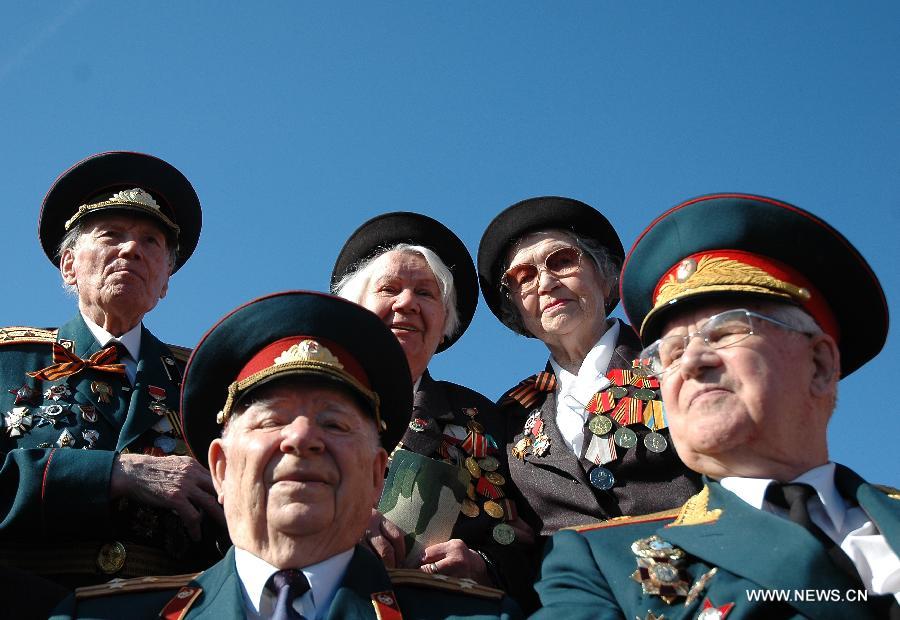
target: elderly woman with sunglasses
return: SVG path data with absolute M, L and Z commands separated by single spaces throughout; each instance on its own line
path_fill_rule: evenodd
M 551 355 L 543 371 L 529 377 L 505 393 L 499 401 L 508 424 L 506 439 L 511 477 L 525 499 L 521 507 L 522 517 L 543 537 L 563 528 L 631 514 L 646 514 L 680 505 L 698 489 L 698 477 L 684 466 L 670 446 L 657 382 L 637 360 L 641 345 L 630 326 L 608 315 L 617 303 L 617 276 L 624 252 L 618 235 L 604 216 L 588 205 L 570 198 L 542 197 L 522 201 L 501 212 L 488 226 L 479 246 L 478 267 L 482 292 L 492 312 L 513 332 L 543 341 Z
M 372 310 L 393 332 L 405 352 L 414 385 L 414 399 L 408 427 L 397 448 L 465 469 L 465 478 L 470 479 L 468 493 L 456 515 L 446 515 L 455 521 L 449 540 L 425 547 L 423 556 L 414 558 L 404 544 L 404 533 L 393 523 L 374 510 L 364 542 L 390 567 L 416 565 L 425 572 L 472 579 L 484 585 L 501 587 L 515 597 L 519 588 L 530 595 L 530 575 L 521 571 L 531 553 L 532 534 L 518 517 L 502 442 L 505 426 L 493 402 L 474 390 L 446 381 L 434 380 L 427 369 L 434 354 L 448 349 L 464 333 L 474 315 L 478 297 L 478 286 L 474 262 L 461 240 L 443 224 L 427 216 L 409 212 L 391 212 L 367 221 L 351 235 L 339 254 L 332 272 L 332 292 Z M 421 533 L 421 513 L 415 530 Z

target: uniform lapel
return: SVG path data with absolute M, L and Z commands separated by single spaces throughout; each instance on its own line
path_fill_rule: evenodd
M 884 537 L 895 554 L 900 555 L 900 498 L 890 497 L 874 486 L 866 482 L 854 472 L 848 468 L 841 465 L 836 465 L 835 476 L 835 484 L 843 497 L 851 500 L 855 500 L 866 513 Z
M 427 370 L 422 376 L 414 397 L 413 410 L 413 417 L 428 420 L 427 428 L 418 432 L 410 429 L 406 431 L 402 442 L 407 449 L 423 455 L 430 456 L 440 448 L 444 425 L 454 420 L 446 393 L 442 386 L 431 378 Z
M 709 498 L 707 505 L 694 503 L 690 511 L 683 510 L 679 519 L 655 532 L 662 538 L 669 541 L 708 564 L 718 566 L 733 574 L 759 584 L 761 588 L 787 590 L 814 588 L 818 590 L 855 590 L 859 587 L 832 564 L 821 544 L 804 528 L 783 518 L 754 508 L 715 482 L 708 482 Z M 808 617 L 835 619 L 846 618 L 851 610 L 846 604 L 829 602 L 826 606 L 804 601 L 792 601 L 791 605 Z M 688 506 L 703 493 L 688 502 Z
M 149 390 L 150 386 L 165 389 L 165 403 L 168 408 L 177 411 L 179 387 L 170 380 L 163 366 L 163 357 L 172 357 L 167 347 L 151 334 L 146 328 L 142 327 L 140 358 L 137 362 L 137 370 L 134 385 L 130 393 L 130 399 L 126 398 L 128 405 L 127 417 L 120 434 L 117 450 L 121 450 L 130 445 L 160 420 L 160 416 L 150 410 L 151 398 Z
M 243 598 L 234 560 L 234 549 L 232 546 L 224 558 L 198 577 L 195 582 L 203 588 L 203 597 L 198 605 L 190 609 L 186 618 L 192 620 L 243 620 L 245 616 Z
M 348 568 L 332 602 L 326 618 L 330 620 L 371 620 L 376 617 L 371 597 L 373 593 L 392 590 L 392 585 L 383 564 L 369 552 L 357 546 Z

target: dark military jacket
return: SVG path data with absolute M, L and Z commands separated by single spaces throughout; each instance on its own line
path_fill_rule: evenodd
M 640 517 L 629 517 L 557 533 L 550 541 L 537 588 L 544 606 L 534 617 L 538 620 L 620 618 L 626 619 L 721 617 L 736 620 L 743 618 L 840 620 L 889 617 L 888 607 L 896 605 L 893 596 L 860 595 L 862 587 L 831 561 L 824 547 L 807 529 L 785 518 L 754 508 L 716 482 L 706 480 L 706 486 L 679 509 Z M 848 469 L 838 465 L 834 479 L 841 496 L 862 508 L 886 539 L 894 553 L 900 553 L 900 492 L 870 485 Z
M 399 617 L 389 615 L 391 604 L 407 619 L 465 618 L 477 620 L 522 618 L 522 614 L 511 600 L 498 590 L 439 575 L 429 576 L 419 571 L 404 570 L 390 571 L 368 550 L 358 546 L 325 617 L 331 620 L 376 620 L 376 601 L 384 618 Z M 166 581 L 159 585 L 140 579 L 86 589 L 62 602 L 52 620 L 85 619 L 134 620 L 164 618 L 226 620 L 245 619 L 242 587 L 235 568 L 234 553 L 231 549 L 224 559 L 181 587 L 171 587 Z
M 80 315 L 57 330 L 10 328 L 0 330 L 0 414 L 4 423 L 0 435 L 0 563 L 55 578 L 69 585 L 101 582 L 116 576 L 136 576 L 162 572 L 179 573 L 208 566 L 218 556 L 191 543 L 179 519 L 171 512 L 137 504 L 124 498 L 112 502 L 109 495 L 110 476 L 116 454 L 128 451 L 158 455 L 187 454 L 177 415 L 180 382 L 186 351 L 175 352 L 142 327 L 140 356 L 133 387 L 123 375 L 87 368 L 56 381 L 40 381 L 25 374 L 53 365 L 52 345 L 56 341 L 84 360 L 102 349 Z
M 587 474 L 595 465 L 584 458 L 576 457 L 562 436 L 556 422 L 556 394 L 551 391 L 541 395 L 541 400 L 528 409 L 510 397 L 511 389 L 498 400 L 507 424 L 506 447 L 513 482 L 525 499 L 522 509 L 523 518 L 541 535 L 548 535 L 562 528 L 628 514 L 644 514 L 679 505 L 699 488 L 699 476 L 686 468 L 674 451 L 666 428 L 660 432 L 670 444 L 662 453 L 654 453 L 644 447 L 642 439 L 650 430 L 641 424 L 630 425 L 638 437 L 637 446 L 626 450 L 617 446 L 618 459 L 603 466 L 612 471 L 616 481 L 612 489 L 605 491 L 593 488 Z M 540 412 L 544 432 L 549 438 L 549 448 L 544 455 L 526 454 L 522 460 L 511 454 L 513 448 L 526 434 L 526 420 L 536 412 Z M 629 368 L 640 352 L 640 344 L 631 327 L 620 321 L 618 340 L 607 371 L 616 368 Z M 589 445 L 591 432 L 585 428 L 585 451 Z M 547 372 L 553 372 L 548 363 Z
M 492 499 L 474 490 L 478 485 L 479 479 L 474 479 L 469 493 L 478 509 L 477 515 L 469 516 L 460 511 L 451 536 L 463 540 L 469 548 L 480 552 L 485 556 L 489 572 L 497 585 L 508 592 L 524 606 L 529 604 L 521 599 L 525 592 L 530 592 L 534 576 L 527 569 L 535 552 L 531 545 L 518 540 L 503 545 L 494 538 L 493 531 L 496 525 L 515 519 L 518 513 L 515 500 L 517 494 L 510 480 L 506 453 L 499 442 L 505 431 L 505 423 L 494 404 L 478 392 L 450 382 L 434 380 L 426 370 L 422 377 L 415 395 L 411 424 L 401 441 L 402 448 L 440 460 L 453 460 L 452 455 L 447 454 L 447 441 L 454 441 L 447 433 L 450 425 L 464 429 L 473 421 L 483 426 L 490 453 L 500 462 L 496 473 L 503 477 L 505 483 L 492 486 L 502 495 L 493 501 L 503 507 L 503 514 L 492 518 L 484 508 L 485 503 Z M 461 443 L 456 445 L 459 456 L 469 456 Z

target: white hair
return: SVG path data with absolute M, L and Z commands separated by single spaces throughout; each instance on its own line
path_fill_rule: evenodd
M 443 336 L 449 338 L 455 335 L 459 326 L 459 317 L 456 305 L 457 297 L 452 272 L 435 252 L 424 246 L 403 243 L 399 243 L 381 250 L 371 257 L 356 264 L 332 286 L 333 294 L 356 303 L 361 303 L 375 271 L 376 261 L 382 256 L 390 252 L 396 252 L 419 255 L 426 261 L 438 284 L 446 314 Z

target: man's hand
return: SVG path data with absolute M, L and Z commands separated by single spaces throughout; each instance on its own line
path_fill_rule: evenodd
M 394 568 L 402 566 L 406 555 L 404 535 L 400 528 L 373 508 L 368 525 L 362 540 L 383 562 L 387 568 Z
M 201 522 L 205 513 L 225 527 L 225 519 L 222 507 L 218 504 L 214 487 L 209 472 L 194 459 L 186 456 L 172 456 L 158 457 L 140 454 L 119 454 L 114 462 L 110 486 L 110 497 L 129 497 L 138 502 L 171 510 L 179 516 L 192 540 L 201 540 Z
M 433 574 L 437 573 L 460 578 L 470 578 L 483 585 L 494 586 L 488 573 L 485 561 L 480 554 L 472 550 L 460 539 L 452 539 L 446 542 L 427 547 L 421 560 L 421 567 L 424 572 Z

